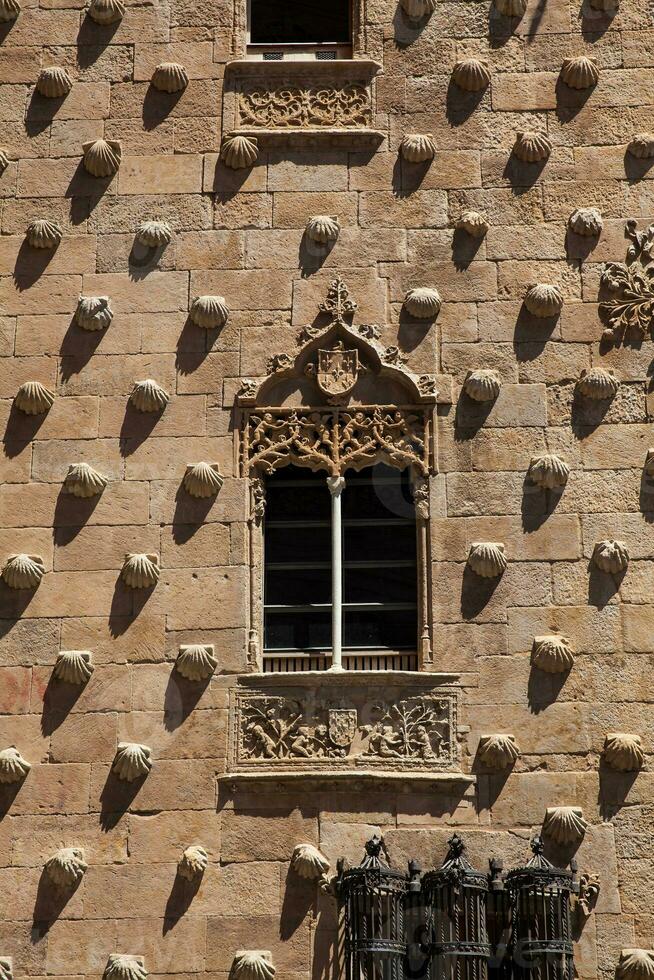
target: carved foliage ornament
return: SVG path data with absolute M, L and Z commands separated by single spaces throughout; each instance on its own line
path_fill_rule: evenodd
M 637 221 L 631 219 L 626 223 L 625 236 L 632 242 L 628 249 L 625 263 L 606 263 L 600 282 L 612 295 L 611 299 L 601 303 L 599 308 L 600 314 L 606 319 L 607 327 L 603 338 L 617 344 L 623 343 L 627 335 L 631 335 L 636 339 L 642 339 L 652 328 L 654 321 L 654 224 L 641 232 L 637 231 Z
M 238 96 L 238 114 L 240 126 L 270 129 L 274 128 L 357 127 L 370 125 L 372 115 L 369 87 L 360 83 L 350 83 L 342 86 L 334 85 L 313 85 L 308 83 L 304 84 L 293 83 L 281 84 L 276 88 L 265 88 L 261 86 L 245 86 Z

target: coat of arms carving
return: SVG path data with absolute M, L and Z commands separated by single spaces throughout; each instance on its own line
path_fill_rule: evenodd
M 332 350 L 319 350 L 316 378 L 319 387 L 326 394 L 332 396 L 341 396 L 350 392 L 356 383 L 359 373 L 358 351 L 354 349 L 349 350 L 344 348 L 343 344 L 339 343 Z

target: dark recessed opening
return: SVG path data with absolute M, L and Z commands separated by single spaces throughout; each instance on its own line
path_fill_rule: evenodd
M 250 40 L 252 44 L 314 44 L 334 42 L 350 43 L 350 31 L 349 0 L 332 0 L 328 4 L 314 0 L 251 0 L 251 21 Z

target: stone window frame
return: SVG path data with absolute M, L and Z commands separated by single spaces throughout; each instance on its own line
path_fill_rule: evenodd
M 350 0 L 351 36 L 351 57 L 343 60 L 354 60 L 366 57 L 368 47 L 366 25 L 368 21 L 367 16 L 367 0 Z M 234 23 L 232 56 L 236 59 L 247 59 L 249 42 L 249 0 L 234 0 L 233 13 Z M 304 62 L 305 66 L 321 63 L 309 60 Z M 274 62 L 270 62 L 266 65 L 276 64 Z
M 248 671 L 264 671 L 263 632 L 263 520 L 265 513 L 265 474 L 291 462 L 326 472 L 326 476 L 338 480 L 349 466 L 358 470 L 382 461 L 399 469 L 410 468 L 416 513 L 418 594 L 417 671 L 433 669 L 432 559 L 429 524 L 432 478 L 436 470 L 436 377 L 414 375 L 407 369 L 398 348 L 384 348 L 378 343 L 379 329 L 373 325 L 351 325 L 356 308 L 342 279 L 338 278 L 330 285 L 326 302 L 318 308 L 323 321 L 304 328 L 298 339 L 302 345 L 295 357 L 283 352 L 270 358 L 267 377 L 242 380 L 236 400 L 237 415 L 235 428 L 240 472 L 247 481 L 249 499 L 248 532 L 249 589 L 248 614 Z M 389 384 L 405 397 L 395 399 L 350 402 L 351 391 L 330 393 L 321 388 L 316 362 L 324 353 L 342 352 L 346 343 L 357 351 L 361 374 L 370 378 L 373 392 Z M 279 391 L 291 392 L 295 385 L 305 388 L 303 399 L 280 401 Z M 347 433 L 345 448 L 333 435 Z M 310 402 L 306 396 L 307 385 L 312 389 Z

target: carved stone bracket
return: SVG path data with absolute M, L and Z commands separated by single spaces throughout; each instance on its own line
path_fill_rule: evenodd
M 430 675 L 427 679 L 395 672 L 384 682 L 377 681 L 368 673 L 347 672 L 346 681 L 318 674 L 304 674 L 302 679 L 285 677 L 282 684 L 267 675 L 249 676 L 233 691 L 230 712 L 230 772 L 299 773 L 375 771 L 441 773 L 458 771 L 459 749 L 457 734 L 457 691 L 451 675 Z
M 630 333 L 635 340 L 642 340 L 647 333 L 651 333 L 654 321 L 654 224 L 641 232 L 637 231 L 637 221 L 629 220 L 626 225 L 625 236 L 631 241 L 625 263 L 606 263 L 600 282 L 612 295 L 611 299 L 601 303 L 599 309 L 607 324 L 603 339 L 616 344 L 623 343 Z

